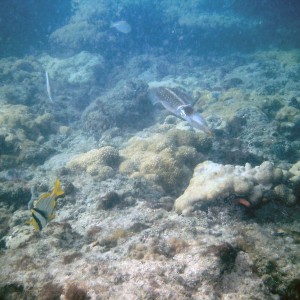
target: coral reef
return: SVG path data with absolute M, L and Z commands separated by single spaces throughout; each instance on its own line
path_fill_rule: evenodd
M 74 283 L 70 285 L 69 285 L 64 293 L 65 299 L 68 300 L 85 300 L 89 299 L 89 298 L 86 291 L 85 290 Z
M 249 161 L 252 164 L 259 164 L 266 160 L 277 161 L 287 159 L 296 160 L 298 155 L 285 136 L 278 136 L 278 127 L 275 122 L 271 122 L 264 112 L 257 107 L 248 107 L 236 98 L 236 102 L 228 106 L 232 109 L 224 109 L 223 118 L 222 123 L 219 119 L 215 121 L 220 139 L 217 139 L 217 149 L 212 156 L 215 161 L 236 164 L 244 164 Z M 215 111 L 221 109 L 220 104 L 212 104 L 211 111 Z M 226 132 L 223 139 L 221 132 Z
M 79 119 L 83 109 L 88 106 L 91 101 L 99 94 L 105 78 L 104 72 L 105 64 L 104 58 L 99 54 L 92 54 L 86 51 L 82 51 L 74 55 L 62 58 L 46 54 L 42 55 L 38 58 L 39 64 L 44 68 L 39 80 L 42 80 L 41 86 L 43 94 L 43 100 L 42 104 L 45 106 L 47 111 L 52 111 L 55 115 L 55 119 L 60 121 L 63 125 L 68 126 L 74 121 Z M 53 103 L 48 98 L 46 88 L 45 72 L 47 72 Z M 60 129 L 64 132 L 64 127 Z
M 0 76 L 2 84 L 0 88 L 0 99 L 6 101 L 7 103 L 14 104 L 30 105 L 30 106 L 39 102 L 39 97 L 43 96 L 44 86 L 44 81 L 43 70 L 42 66 L 35 58 L 31 57 L 27 57 L 22 59 L 10 58 L 0 60 Z
M 182 188 L 189 179 L 191 172 L 191 168 L 197 163 L 203 159 L 203 157 L 200 151 L 206 152 L 210 146 L 210 139 L 203 135 L 195 132 L 176 129 L 169 129 L 173 127 L 166 125 L 162 125 L 150 138 L 144 138 L 134 137 L 128 142 L 128 146 L 120 151 L 120 153 L 124 160 L 120 165 L 120 172 L 128 174 L 132 177 L 137 178 L 142 177 L 159 185 L 167 192 L 176 192 Z
M 49 42 L 51 46 L 56 52 L 61 51 L 70 51 L 74 53 L 77 53 L 83 50 L 87 50 L 91 48 L 96 48 L 98 44 L 102 43 L 103 34 L 100 30 L 99 26 L 97 26 L 90 24 L 86 21 L 82 21 L 75 23 L 70 23 L 58 29 L 51 34 L 49 38 Z
M 59 300 L 63 292 L 63 289 L 61 285 L 52 283 L 53 282 L 49 282 L 42 287 L 42 289 L 39 294 L 40 294 L 40 296 L 41 300 Z
M 111 191 L 105 195 L 101 197 L 100 196 L 98 207 L 98 209 L 102 209 L 107 210 L 111 209 L 117 205 L 118 205 L 121 200 L 121 198 L 119 194 L 113 191 Z
M 115 230 L 108 236 L 106 236 L 101 239 L 97 242 L 95 243 L 97 244 L 101 247 L 103 252 L 109 251 L 111 248 L 115 248 L 118 244 L 118 241 L 124 239 L 128 238 L 131 234 L 132 236 L 131 232 L 125 230 L 121 228 L 119 228 Z
M 80 85 L 82 88 L 87 84 L 90 88 L 96 81 L 95 74 L 97 70 L 102 70 L 104 65 L 104 58 L 100 55 L 94 55 L 86 51 L 82 51 L 77 54 L 67 58 L 63 59 L 46 55 L 43 56 L 39 59 L 51 77 L 57 81 L 62 85 L 68 84 L 72 86 L 72 87 Z
M 0 202 L 3 203 L 7 204 L 15 209 L 28 203 L 29 200 L 31 196 L 30 191 L 24 182 L 20 181 L 19 182 L 9 181 L 0 182 Z
M 49 43 L 40 46 L 46 50 L 42 53 L 31 47 L 23 50 L 31 55 L 20 58 L 7 57 L 0 60 L 0 299 L 149 299 L 298 299 L 300 272 L 299 262 L 300 128 L 300 53 L 298 49 L 280 50 L 276 46 L 292 44 L 299 45 L 299 39 L 294 38 L 299 31 L 298 4 L 296 0 L 279 1 L 208 1 L 72 0 L 72 14 L 67 10 L 63 27 L 59 27 L 54 13 L 52 26 L 47 27 Z M 148 88 L 158 86 L 183 88 L 193 96 L 192 106 L 205 117 L 214 134 L 208 137 L 194 130 L 183 121 L 151 103 L 146 96 Z M 65 197 L 57 201 L 54 219 L 39 232 L 35 232 L 27 223 L 31 216 L 30 205 L 41 193 L 49 190 L 49 184 L 57 177 L 64 185 Z M 133 29 L 125 35 L 110 26 L 111 22 L 126 20 Z M 272 41 L 265 50 L 249 53 L 266 41 Z M 5 44 L 2 48 L 12 47 L 4 35 L 0 35 Z M 46 94 L 51 87 L 52 101 Z M 272 2 L 272 11 L 265 8 Z M 7 28 L 1 16 L 0 24 Z
M 42 148 L 39 142 L 49 137 L 50 134 L 57 132 L 57 123 L 54 122 L 53 117 L 50 113 L 48 113 L 35 117 L 30 111 L 27 106 L 3 104 L 1 105 L 0 118 L 0 143 L 1 147 L 0 152 L 0 169 L 14 168 L 18 165 L 23 163 L 36 164 L 42 163 L 53 151 L 50 147 L 45 145 Z
M 172 237 L 167 240 L 158 241 L 157 239 L 153 239 L 150 244 L 151 245 L 146 246 L 141 243 L 138 243 L 132 246 L 130 250 L 130 257 L 137 260 L 145 259 L 146 260 L 158 260 L 162 261 L 166 259 L 173 258 L 177 254 L 184 252 L 189 245 L 185 240 Z
M 147 88 L 147 84 L 141 81 L 121 81 L 112 91 L 99 97 L 87 107 L 83 114 L 80 122 L 82 127 L 88 133 L 97 137 L 106 130 L 115 127 L 122 128 L 123 131 L 125 128 L 132 129 L 142 129 L 154 122 L 153 118 L 152 105 L 146 98 Z
M 289 172 L 291 175 L 289 179 L 290 184 L 292 188 L 295 192 L 295 194 L 297 198 L 298 204 L 300 200 L 300 161 L 297 161 L 289 170 Z
M 276 195 L 288 205 L 295 204 L 296 198 L 292 190 L 282 183 L 284 178 L 282 170 L 274 167 L 272 163 L 267 161 L 258 166 L 253 168 L 248 163 L 244 166 L 222 165 L 210 161 L 206 161 L 197 165 L 189 185 L 183 194 L 175 202 L 175 208 L 178 213 L 188 214 L 189 212 L 198 207 L 207 205 L 215 201 L 220 201 L 234 195 L 248 199 L 251 206 L 256 206 L 263 201 L 267 201 L 270 196 Z
M 248 254 L 249 258 L 252 262 L 252 266 L 255 267 L 255 273 L 261 278 L 263 285 L 274 294 L 278 294 L 284 299 L 289 299 L 290 295 L 300 295 L 297 291 L 297 287 L 293 285 L 299 277 L 298 271 L 294 272 L 294 268 L 293 264 L 287 265 L 277 256 L 282 254 L 281 253 L 286 252 L 288 256 L 296 254 L 297 258 L 296 249 L 297 239 L 295 235 L 299 236 L 299 232 L 297 230 L 293 236 L 290 231 L 286 229 L 287 224 L 285 225 L 280 222 L 280 214 L 276 214 L 275 219 L 279 220 L 269 227 L 264 223 L 264 227 L 267 231 L 270 238 L 272 235 L 273 242 L 269 249 L 266 243 L 265 234 L 257 231 L 257 225 L 255 225 L 256 229 L 252 232 L 253 229 L 248 226 L 241 232 L 240 236 L 237 240 L 237 247 Z M 275 245 L 281 247 L 281 251 L 276 251 Z M 263 216 L 267 217 L 268 213 Z M 292 228 L 296 229 L 293 224 Z
M 74 173 L 84 171 L 88 174 L 100 180 L 104 180 L 111 177 L 115 174 L 115 171 L 119 164 L 120 158 L 118 150 L 110 146 L 106 146 L 98 149 L 94 149 L 86 153 L 78 155 L 70 159 L 66 166 L 69 169 Z
M 24 292 L 24 286 L 16 284 L 7 284 L 9 285 L 5 285 L 0 288 L 0 298 L 3 299 L 13 299 L 20 300 L 27 296 L 26 294 L 28 293 Z
M 298 182 L 300 179 L 300 161 L 299 161 L 292 165 L 292 166 L 289 170 L 289 171 L 292 175 L 293 176 L 289 179 L 294 182 Z
M 270 40 L 277 45 L 281 39 L 290 45 L 299 45 L 298 41 L 292 39 L 293 30 L 299 23 L 297 16 L 299 8 L 292 0 L 286 5 L 276 5 L 269 14 L 265 13 L 270 5 L 269 1 L 257 1 L 253 2 L 246 0 L 241 2 L 235 1 L 227 1 L 219 2 L 201 1 L 197 2 L 190 0 L 184 2 L 167 0 L 160 1 L 156 0 L 142 2 L 133 0 L 129 1 L 120 0 L 112 3 L 108 1 L 90 0 L 83 3 L 74 0 L 74 16 L 70 21 L 70 25 L 83 22 L 87 20 L 95 26 L 98 20 L 110 21 L 115 11 L 119 12 L 120 16 L 128 21 L 132 27 L 138 29 L 131 33 L 131 43 L 127 43 L 127 48 L 131 46 L 135 49 L 143 49 L 144 45 L 163 46 L 163 41 L 167 40 L 170 48 L 176 45 L 178 49 L 193 51 L 208 51 L 212 49 L 222 53 L 238 49 L 244 50 L 255 49 Z M 108 40 L 113 56 L 124 42 L 121 38 Z M 110 28 L 107 24 L 98 31 L 108 33 Z M 151 22 L 154 26 L 148 26 L 148 22 L 142 21 L 151 15 Z M 284 29 L 277 30 L 279 18 Z M 139 13 L 140 18 L 136 18 L 133 12 Z M 247 43 L 240 42 L 247 39 Z M 74 35 L 79 35 L 75 30 Z M 89 31 L 86 36 L 91 36 Z M 173 29 L 176 23 L 176 30 Z
M 130 298 L 138 298 L 160 296 L 164 298 L 171 294 L 178 299 L 186 297 L 200 297 L 205 292 L 212 299 L 221 299 L 219 295 L 223 297 L 267 299 L 273 294 L 285 295 L 295 293 L 295 281 L 300 272 L 297 264 L 285 264 L 297 256 L 299 237 L 296 223 L 282 225 L 283 217 L 279 211 L 274 217 L 277 222 L 275 226 L 269 222 L 260 224 L 254 220 L 241 220 L 238 211 L 229 213 L 227 205 L 222 202 L 206 212 L 199 210 L 197 216 L 183 218 L 173 211 L 168 211 L 155 207 L 151 209 L 145 199 L 154 197 L 153 191 L 142 190 L 138 185 L 134 185 L 130 178 L 123 177 L 121 181 L 97 182 L 87 179 L 82 185 L 89 183 L 89 187 L 71 196 L 76 198 L 76 202 L 67 203 L 57 212 L 58 216 L 46 227 L 41 235 L 36 235 L 29 226 L 24 225 L 27 212 L 21 211 L 15 212 L 6 236 L 10 237 L 4 255 L 0 256 L 0 262 L 4 267 L 1 271 L 1 290 L 8 294 L 14 292 L 5 288 L 12 282 L 19 287 L 27 274 L 31 274 L 32 281 L 39 278 L 42 284 L 35 283 L 35 297 L 41 298 L 45 292 L 42 287 L 54 277 L 58 292 L 65 296 L 70 285 L 74 283 L 94 300 L 100 294 L 109 299 L 117 299 L 126 294 Z M 119 189 L 122 183 L 139 201 L 133 206 L 121 207 L 115 206 L 113 210 L 98 210 L 99 197 L 90 198 L 92 193 L 97 194 L 101 191 Z M 263 175 L 253 172 L 265 183 L 269 181 L 266 170 Z M 270 205 L 261 220 L 267 220 L 266 216 L 275 214 Z M 32 297 L 31 289 L 23 286 L 23 293 Z M 22 239 L 27 229 L 28 239 Z M 267 163 L 264 168 L 269 170 Z M 288 218 L 295 219 L 296 215 Z M 19 239 L 22 244 L 17 245 Z M 287 288 L 292 287 L 292 291 Z
M 293 141 L 297 140 L 299 138 L 300 126 L 300 107 L 296 98 L 292 97 L 290 102 L 289 105 L 283 106 L 277 113 L 275 117 L 275 118 L 278 122 L 278 125 L 280 132 L 290 140 Z

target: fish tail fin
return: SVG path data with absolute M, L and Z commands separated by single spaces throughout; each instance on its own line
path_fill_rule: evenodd
M 31 219 L 26 221 L 25 223 L 26 225 L 30 225 L 33 226 L 35 231 L 40 231 L 40 228 L 36 220 L 32 218 Z
M 57 197 L 64 194 L 64 191 L 61 189 L 60 182 L 57 178 L 54 185 L 54 189 L 52 193 L 55 197 Z
M 55 214 L 51 214 L 49 217 L 49 221 L 54 219 L 55 218 Z

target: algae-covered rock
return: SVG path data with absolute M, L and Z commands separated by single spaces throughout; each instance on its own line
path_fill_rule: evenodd
M 21 180 L 19 182 L 12 180 L 13 178 L 11 180 L 3 181 L 5 182 L 0 182 L 0 202 L 3 203 L 8 204 L 13 207 L 15 208 L 27 204 L 31 197 L 30 190 Z M 8 174 L 5 179 L 10 179 Z M 24 179 L 26 179 L 25 175 L 24 175 Z
M 290 140 L 294 141 L 299 139 L 300 129 L 300 111 L 298 106 L 297 108 L 297 100 L 294 100 L 294 104 L 292 101 L 289 106 L 285 106 L 278 111 L 276 115 L 276 119 L 278 122 L 278 126 L 279 130 L 284 136 Z
M 55 51 L 62 50 L 71 50 L 77 52 L 93 48 L 102 41 L 103 34 L 96 25 L 90 24 L 86 21 L 82 21 L 75 23 L 70 23 L 58 29 L 51 34 L 49 40 L 50 44 Z
M 119 166 L 120 159 L 118 150 L 110 146 L 106 146 L 98 149 L 94 149 L 85 153 L 76 156 L 70 159 L 66 166 L 69 169 L 74 172 L 83 171 L 87 172 L 90 175 L 97 178 L 97 179 L 104 180 L 111 177 L 115 174 L 115 169 Z
M 38 142 L 38 139 L 47 137 L 52 133 L 56 132 L 56 124 L 53 115 L 49 113 L 39 116 L 36 119 L 27 106 L 23 105 L 16 105 L 2 104 L 0 111 L 0 169 L 11 168 L 15 167 L 16 165 L 24 162 L 37 164 L 44 161 L 47 156 L 53 151 L 46 146 L 42 147 Z
M 60 134 L 64 136 L 69 136 L 72 132 L 72 131 L 71 127 L 67 126 L 59 126 L 58 130 L 59 134 Z
M 81 120 L 81 125 L 85 131 L 99 138 L 99 134 L 104 131 L 114 127 L 122 128 L 123 131 L 126 128 L 136 129 L 141 129 L 153 123 L 153 113 L 152 104 L 148 101 L 146 96 L 148 87 L 146 83 L 140 80 L 134 81 L 125 81 L 121 80 L 116 87 L 109 92 L 102 95 L 89 105 L 83 113 Z
M 299 109 L 298 109 L 294 107 L 289 106 L 285 106 L 279 110 L 276 115 L 276 119 L 279 121 L 287 121 L 292 122 L 296 116 L 298 116 L 300 113 Z
M 178 213 L 187 213 L 198 207 L 205 206 L 215 201 L 226 198 L 232 195 L 245 198 L 249 201 L 250 205 L 256 206 L 261 202 L 263 198 L 268 198 L 268 194 L 272 191 L 281 196 L 282 200 L 285 204 L 290 204 L 294 198 L 292 190 L 282 184 L 279 186 L 284 186 L 284 189 L 274 188 L 274 186 L 282 181 L 283 177 L 283 173 L 281 169 L 275 168 L 271 162 L 265 161 L 260 166 L 252 167 L 248 164 L 244 166 L 225 165 L 214 163 L 210 161 L 206 161 L 198 164 L 194 170 L 194 174 L 187 189 L 175 202 L 175 208 Z
M 76 86 L 81 85 L 85 86 L 86 85 L 90 86 L 96 81 L 95 76 L 95 71 L 98 69 L 102 69 L 104 64 L 104 58 L 100 55 L 94 55 L 86 51 L 83 51 L 75 55 L 67 58 L 61 58 L 53 57 L 46 55 L 41 57 L 40 60 L 41 63 L 45 68 L 53 80 L 52 81 L 63 83 L 69 85 Z
M 283 184 L 278 184 L 280 185 L 275 186 L 274 191 L 280 200 L 287 205 L 294 205 L 296 202 L 296 197 L 293 193 L 292 189 Z
M 192 172 L 191 168 L 204 158 L 200 151 L 206 152 L 211 144 L 210 139 L 203 135 L 198 133 L 176 129 L 166 130 L 171 127 L 164 125 L 159 128 L 159 132 L 147 138 L 143 138 L 135 137 L 130 140 L 128 145 L 125 149 L 121 150 L 121 155 L 124 159 L 119 168 L 121 172 L 129 174 L 133 177 L 142 177 L 159 185 L 166 191 L 174 191 L 186 184 Z
M 0 60 L 0 78 L 1 82 L 0 91 L 0 100 L 4 100 L 6 102 L 11 104 L 15 104 L 32 105 L 39 102 L 41 96 L 45 90 L 44 80 L 44 76 L 42 66 L 37 60 L 31 57 L 27 57 L 23 59 L 9 58 Z
M 16 249 L 22 247 L 32 239 L 32 232 L 29 227 L 25 227 L 22 225 L 18 225 L 14 227 L 14 230 L 11 235 L 8 235 L 5 239 L 6 247 L 9 249 Z

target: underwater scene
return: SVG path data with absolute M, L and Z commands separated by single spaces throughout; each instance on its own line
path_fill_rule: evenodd
M 0 5 L 0 300 L 119 300 L 248 300 L 300 300 L 300 0 L 1 0 Z

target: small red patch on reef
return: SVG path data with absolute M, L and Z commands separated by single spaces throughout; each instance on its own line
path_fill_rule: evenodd
M 243 198 L 238 198 L 236 203 L 239 204 L 240 204 L 248 208 L 251 206 L 250 202 Z

